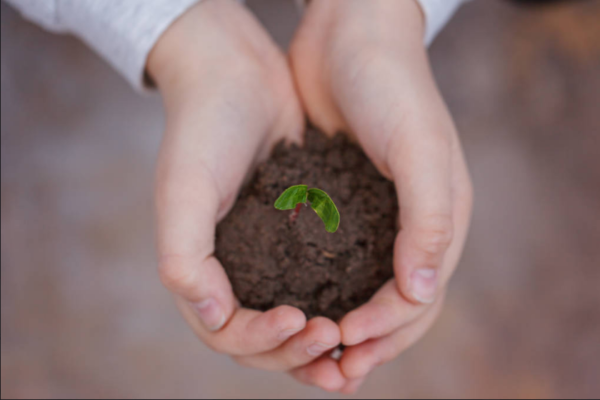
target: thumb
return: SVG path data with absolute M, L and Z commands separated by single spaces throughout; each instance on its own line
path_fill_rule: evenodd
M 177 165 L 167 171 L 159 171 L 156 200 L 157 200 L 159 271 L 162 282 L 171 291 L 179 295 L 188 302 L 195 311 L 203 326 L 210 331 L 216 331 L 223 327 L 235 309 L 235 298 L 228 277 L 218 260 L 212 255 L 214 250 L 214 238 L 220 201 L 218 192 L 210 172 L 205 168 L 194 168 L 193 179 L 188 180 L 186 171 L 180 171 Z
M 400 291 L 408 299 L 417 303 L 431 303 L 435 300 L 440 284 L 440 276 L 439 271 L 443 263 L 444 256 L 453 239 L 453 204 L 452 189 L 451 136 L 443 125 L 423 117 L 417 121 L 413 119 L 403 127 L 406 131 L 396 135 L 391 142 L 388 154 L 388 164 L 396 186 L 400 208 L 400 221 L 401 227 L 395 243 L 394 254 L 394 268 Z

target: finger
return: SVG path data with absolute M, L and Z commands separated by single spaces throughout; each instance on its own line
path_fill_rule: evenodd
M 454 227 L 454 238 L 445 256 L 444 262 L 440 274 L 440 286 L 444 288 L 457 266 L 467 238 L 473 203 L 473 191 L 471 181 L 466 163 L 464 158 L 459 140 L 456 137 L 453 143 L 453 205 Z
M 416 303 L 430 304 L 435 300 L 439 285 L 439 270 L 443 262 L 446 251 L 452 242 L 452 237 L 454 228 L 453 219 L 452 179 L 450 137 L 446 132 L 434 132 L 444 129 L 435 124 L 419 123 L 410 123 L 404 128 L 412 130 L 410 134 L 398 134 L 392 142 L 389 155 L 389 165 L 396 185 L 400 206 L 401 229 L 397 237 L 394 249 L 394 262 L 395 272 L 401 293 L 408 299 Z
M 159 272 L 163 284 L 174 293 L 187 300 L 206 329 L 213 331 L 221 329 L 235 309 L 235 300 L 230 283 L 219 261 L 212 256 L 214 248 L 214 236 L 217 215 L 220 204 L 218 192 L 208 170 L 200 167 L 196 169 L 193 185 L 187 177 L 188 173 L 184 171 L 172 172 L 168 178 L 159 178 L 157 193 Z
M 306 325 L 306 318 L 300 310 L 290 306 L 280 306 L 263 313 L 258 311 L 241 308 L 236 310 L 232 317 L 224 327 L 219 332 L 212 332 L 205 328 L 196 317 L 194 310 L 185 300 L 178 298 L 178 305 L 182 313 L 199 338 L 215 351 L 235 356 L 246 356 L 269 351 L 279 346 L 294 335 L 303 330 Z
M 377 366 L 392 360 L 419 340 L 428 330 L 436 319 L 441 309 L 443 303 L 441 295 L 432 308 L 418 320 L 412 324 L 393 333 L 385 337 L 368 341 L 359 345 L 346 348 L 340 362 L 340 367 L 344 375 L 348 379 L 359 379 L 366 376 Z
M 385 336 L 395 331 L 400 328 L 409 324 L 427 311 L 429 306 L 425 305 L 416 305 L 408 301 L 400 294 L 396 281 L 391 279 L 365 304 L 347 314 L 340 322 L 340 328 L 342 336 L 342 343 L 346 346 L 353 346 L 363 342 L 369 339 L 373 339 Z
M 308 321 L 305 329 L 290 339 L 281 346 L 271 351 L 251 356 L 243 357 L 236 357 L 236 361 L 242 365 L 255 368 L 272 371 L 286 371 L 307 364 L 340 344 L 340 332 L 338 327 L 333 321 L 319 316 Z
M 294 378 L 303 383 L 309 385 L 316 386 L 329 392 L 335 392 L 341 390 L 348 382 L 341 372 L 341 371 L 337 362 L 326 355 L 305 366 L 292 370 L 290 373 Z
M 351 380 L 348 381 L 348 382 L 340 391 L 342 394 L 351 395 L 356 393 L 362 385 L 366 379 L 366 377 L 357 379 Z

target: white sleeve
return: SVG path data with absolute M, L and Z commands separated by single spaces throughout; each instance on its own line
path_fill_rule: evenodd
M 417 0 L 417 3 L 420 5 L 425 17 L 425 36 L 424 40 L 427 46 L 429 46 L 438 33 L 446 24 L 461 4 L 467 0 Z
M 6 0 L 21 12 L 23 16 L 53 32 L 68 32 L 76 35 L 96 51 L 127 79 L 137 90 L 144 89 L 144 72 L 147 56 L 160 36 L 172 22 L 199 0 Z
M 428 47 L 439 32 L 444 27 L 461 4 L 470 0 L 415 0 L 419 5 L 423 11 L 425 22 L 425 29 L 424 42 Z M 304 12 L 305 9 L 309 0 L 294 0 L 300 12 Z

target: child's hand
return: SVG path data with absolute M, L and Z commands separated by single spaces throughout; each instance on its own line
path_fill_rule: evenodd
M 340 328 L 333 322 L 324 318 L 316 318 L 308 322 L 300 310 L 287 306 L 281 306 L 265 313 L 241 308 L 237 305 L 228 279 L 219 261 L 213 256 L 215 228 L 218 220 L 231 208 L 242 182 L 256 161 L 267 156 L 272 145 L 286 135 L 289 140 L 298 140 L 303 132 L 303 117 L 285 58 L 254 19 L 237 2 L 213 1 L 201 3 L 187 12 L 169 28 L 152 51 L 148 61 L 148 72 L 161 90 L 167 115 L 167 126 L 158 162 L 156 195 L 161 279 L 175 295 L 179 308 L 198 336 L 214 350 L 232 355 L 241 364 L 269 370 L 287 370 L 306 364 L 340 342 Z
M 364 306 L 348 314 L 341 322 L 342 342 L 348 347 L 338 365 L 324 358 L 293 372 L 299 379 L 328 389 L 349 392 L 356 390 L 364 378 L 375 366 L 391 360 L 419 339 L 434 322 L 442 306 L 445 287 L 458 262 L 468 228 L 472 199 L 471 184 L 454 125 L 433 80 L 423 44 L 423 18 L 416 2 L 375 0 L 369 1 L 332 0 L 310 3 L 291 49 L 292 66 L 302 101 L 312 122 L 330 134 L 338 130 L 352 132 L 381 172 L 395 182 L 399 201 L 401 229 L 396 241 L 394 264 L 396 279 L 388 283 Z

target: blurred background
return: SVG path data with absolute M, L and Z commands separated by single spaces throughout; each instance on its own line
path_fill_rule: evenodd
M 541 5 L 492 0 L 471 2 L 462 8 L 429 50 L 436 78 L 458 125 L 475 184 L 476 200 L 472 231 L 459 269 L 451 284 L 447 304 L 441 318 L 424 339 L 397 360 L 376 370 L 356 396 L 387 398 L 422 397 L 599 397 L 600 388 L 600 1 L 562 1 Z M 97 56 L 73 37 L 52 35 L 21 19 L 10 7 L 1 4 L 1 397 L 126 397 L 263 398 L 340 397 L 299 385 L 287 376 L 241 368 L 228 358 L 214 354 L 194 337 L 157 278 L 153 244 L 153 169 L 164 121 L 159 96 L 139 96 Z M 300 16 L 291 3 L 272 0 L 250 1 L 250 6 L 285 47 Z

